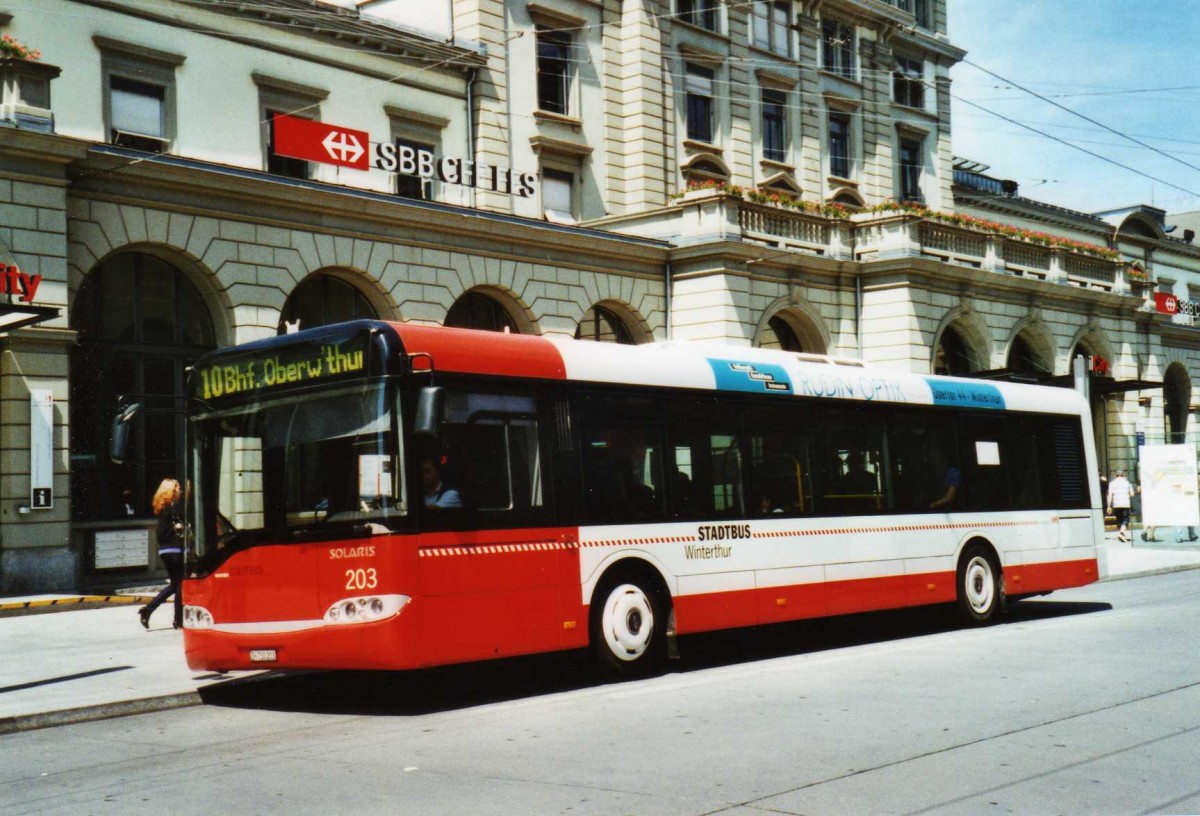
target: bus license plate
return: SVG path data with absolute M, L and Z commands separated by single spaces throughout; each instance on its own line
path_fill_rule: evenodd
M 277 649 L 252 649 L 249 654 L 251 662 L 273 662 L 277 661 Z

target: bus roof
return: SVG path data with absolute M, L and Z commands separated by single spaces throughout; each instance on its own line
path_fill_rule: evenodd
M 914 374 L 864 365 L 856 362 L 751 347 L 692 341 L 667 341 L 632 346 L 551 336 L 534 336 L 398 323 L 392 323 L 408 353 L 428 353 L 437 371 L 558 380 L 667 387 L 830 399 L 983 409 L 1058 413 L 1078 415 L 1087 411 L 1087 402 L 1072 389 L 973 379 Z

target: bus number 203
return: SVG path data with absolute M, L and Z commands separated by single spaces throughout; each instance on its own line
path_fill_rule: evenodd
M 350 569 L 346 570 L 346 589 L 351 590 L 374 589 L 377 585 L 377 576 L 376 569 L 372 568 L 366 569 Z

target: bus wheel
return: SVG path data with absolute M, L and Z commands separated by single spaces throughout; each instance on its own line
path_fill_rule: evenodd
M 1002 605 L 1003 591 L 1001 573 L 990 550 L 986 546 L 977 543 L 968 545 L 961 557 L 957 571 L 958 607 L 969 623 L 981 624 L 993 621 Z
M 647 673 L 660 664 L 665 650 L 667 615 L 659 596 L 644 579 L 624 576 L 615 580 L 603 582 L 594 596 L 591 618 L 591 635 L 592 645 L 602 670 L 611 675 L 629 675 Z

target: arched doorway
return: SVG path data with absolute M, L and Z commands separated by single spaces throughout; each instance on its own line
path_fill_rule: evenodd
M 515 319 L 505 306 L 497 299 L 486 293 L 476 290 L 472 290 L 465 293 L 457 299 L 448 312 L 444 322 L 444 326 L 502 332 L 519 333 L 519 328 Z
M 755 345 L 762 348 L 775 349 L 794 353 L 823 354 L 827 353 L 827 335 L 823 332 L 816 316 L 800 307 L 794 306 L 785 306 L 770 314 L 766 321 L 760 324 Z
M 575 333 L 575 338 L 604 342 L 633 345 L 637 342 L 632 331 L 626 321 L 612 309 L 601 304 L 597 304 L 588 310 L 584 315 Z
M 935 349 L 933 370 L 934 374 L 953 376 L 968 376 L 974 369 L 970 348 L 960 332 L 954 326 L 947 326 L 943 331 Z
M 1014 338 L 1009 350 L 1005 366 L 1012 374 L 1019 378 L 1034 381 L 1045 379 L 1053 374 L 1052 362 L 1045 359 L 1043 355 L 1038 353 L 1033 342 L 1022 333 Z
M 185 369 L 201 355 L 216 346 L 211 314 L 200 292 L 177 267 L 155 256 L 137 251 L 112 256 L 99 264 L 85 280 L 71 309 L 71 327 L 78 331 L 78 342 L 70 356 L 71 455 L 73 517 L 77 522 L 122 517 L 127 490 L 137 517 L 150 515 L 149 502 L 158 483 L 165 477 L 182 478 L 184 471 L 184 417 Z M 124 465 L 114 465 L 107 456 L 108 438 L 120 395 L 144 405 L 140 421 L 134 424 L 130 453 Z
M 1172 363 L 1167 369 L 1163 380 L 1164 402 L 1164 423 L 1165 441 L 1169 444 L 1180 444 L 1186 441 L 1188 413 L 1191 387 L 1189 378 L 1183 366 L 1178 363 Z
M 803 352 L 808 351 L 803 346 L 797 334 L 788 322 L 778 314 L 771 317 L 760 332 L 758 345 L 763 348 L 774 349 L 790 352 Z
M 1109 425 L 1109 402 L 1096 386 L 1096 379 L 1108 375 L 1109 361 L 1097 350 L 1099 346 L 1085 338 L 1078 341 L 1070 354 L 1069 373 L 1074 373 L 1076 360 L 1082 358 L 1084 371 L 1091 384 L 1089 388 L 1089 401 L 1092 414 L 1095 446 L 1102 473 L 1107 474 L 1110 470 L 1110 448 L 1108 443 Z
M 294 330 L 307 329 L 355 319 L 373 319 L 378 317 L 377 312 L 359 289 L 345 280 L 330 274 L 318 273 L 306 277 L 290 294 L 282 311 L 277 330 L 279 334 L 286 333 L 291 326 Z

